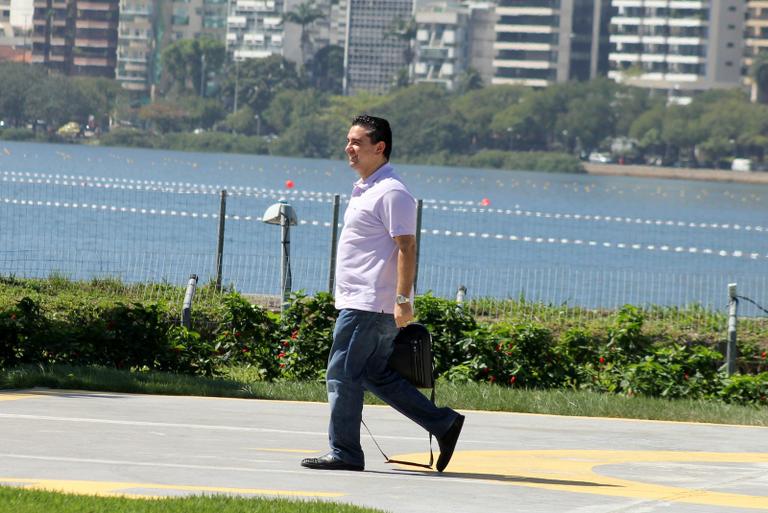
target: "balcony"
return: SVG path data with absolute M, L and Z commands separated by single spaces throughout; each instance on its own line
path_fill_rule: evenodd
M 523 60 L 510 60 L 494 59 L 492 64 L 494 68 L 512 68 L 535 69 L 548 69 L 555 68 L 557 64 L 547 61 Z
M 95 39 L 75 38 L 75 46 L 78 48 L 111 48 L 115 47 L 115 42 L 105 39 Z
M 418 50 L 419 58 L 425 60 L 444 60 L 449 58 L 449 48 L 429 47 L 423 47 Z

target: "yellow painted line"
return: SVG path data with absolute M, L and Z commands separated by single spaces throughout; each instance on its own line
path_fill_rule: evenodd
M 12 391 L 11 393 L 7 392 L 0 392 L 0 401 L 8 401 L 28 399 L 38 397 L 36 394 L 14 393 Z
M 185 485 L 173 485 L 150 483 L 111 482 L 99 481 L 50 480 L 42 479 L 28 479 L 8 477 L 0 477 L 0 483 L 12 486 L 22 484 L 25 489 L 39 490 L 107 497 L 120 497 L 142 499 L 163 497 L 158 495 L 137 495 L 142 490 L 154 490 L 183 491 L 199 493 L 222 493 L 238 495 L 264 495 L 286 497 L 313 498 L 336 498 L 344 496 L 344 493 L 332 492 L 241 488 Z
M 250 450 L 262 452 L 290 453 L 307 454 L 314 454 L 322 451 L 315 450 L 297 449 L 266 448 L 250 448 Z
M 637 463 L 741 463 L 768 464 L 768 453 L 726 453 L 658 451 L 540 450 L 536 451 L 460 451 L 455 453 L 446 474 L 455 474 L 459 477 L 483 478 L 503 484 L 578 493 L 668 502 L 676 502 L 735 508 L 768 509 L 768 495 L 757 496 L 677 487 L 613 478 L 599 474 L 595 469 L 604 465 L 629 465 Z M 424 457 L 423 453 L 394 456 L 398 459 L 410 459 Z

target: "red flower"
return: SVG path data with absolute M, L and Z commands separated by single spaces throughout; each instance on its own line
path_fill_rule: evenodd
M 234 333 L 235 338 L 239 338 L 241 336 L 241 332 L 238 331 Z
M 764 351 L 765 352 L 762 352 L 761 356 L 764 360 L 765 359 L 768 357 L 768 352 Z
M 294 340 L 298 338 L 298 330 L 295 330 L 291 333 L 290 338 L 293 339 L 295 339 Z
M 16 318 L 17 318 L 15 313 L 12 313 L 10 316 L 11 320 L 16 320 Z M 765 356 L 765 353 L 764 354 Z
M 283 347 L 288 347 L 290 346 L 290 342 L 286 341 L 285 340 L 282 344 Z
M 498 344 L 496 347 L 496 351 L 499 352 L 500 352 L 502 347 L 501 344 Z
M 285 353 L 284 352 L 280 352 L 278 355 L 278 358 L 283 358 L 285 357 Z
M 489 378 L 489 382 L 492 383 L 494 383 L 496 379 L 496 377 L 492 375 Z
M 516 381 L 516 377 L 514 374 L 512 377 L 511 375 L 509 382 L 510 384 L 514 384 Z
M 242 348 L 242 352 L 247 354 L 248 353 L 251 351 L 247 348 Z
M 489 369 L 486 367 L 482 369 L 482 371 L 484 374 L 488 374 L 489 373 Z
M 686 373 L 684 373 L 684 376 L 683 376 L 686 381 L 689 380 L 689 375 Z
M 605 358 L 602 356 L 599 357 L 599 362 L 600 364 L 604 364 L 605 362 Z
M 281 368 L 283 368 L 286 366 L 284 365 L 286 364 L 283 363 L 279 364 L 280 369 Z

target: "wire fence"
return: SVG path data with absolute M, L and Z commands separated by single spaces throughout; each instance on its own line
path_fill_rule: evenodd
M 423 199 L 417 292 L 455 299 L 459 286 L 466 289 L 466 306 L 481 318 L 498 319 L 526 312 L 532 319 L 555 307 L 567 310 L 573 319 L 589 319 L 629 303 L 644 308 L 658 319 L 689 319 L 693 329 L 710 322 L 711 314 L 724 312 L 728 302 L 728 283 L 737 282 L 742 293 L 762 303 L 768 298 L 766 227 L 761 224 L 715 223 L 645 217 L 480 207 L 474 201 Z M 227 190 L 221 283 L 246 295 L 272 299 L 280 294 L 280 229 L 261 221 L 265 209 L 282 198 L 292 203 L 300 222 L 291 232 L 291 264 L 294 289 L 312 293 L 329 289 L 331 244 L 333 233 L 333 195 L 328 193 L 184 182 L 120 179 L 94 176 L 0 171 L 0 275 L 45 278 L 55 273 L 74 280 L 113 279 L 127 286 L 138 283 L 185 285 L 191 273 L 199 276 L 202 284 L 216 281 L 219 216 L 221 190 Z M 744 301 L 741 316 L 760 318 L 765 315 L 757 306 Z M 143 288 L 150 299 L 168 292 L 169 287 Z

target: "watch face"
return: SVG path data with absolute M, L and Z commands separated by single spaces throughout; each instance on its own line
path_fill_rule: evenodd
M 396 298 L 396 304 L 404 304 L 409 303 L 409 298 L 405 296 L 401 295 L 397 295 Z

